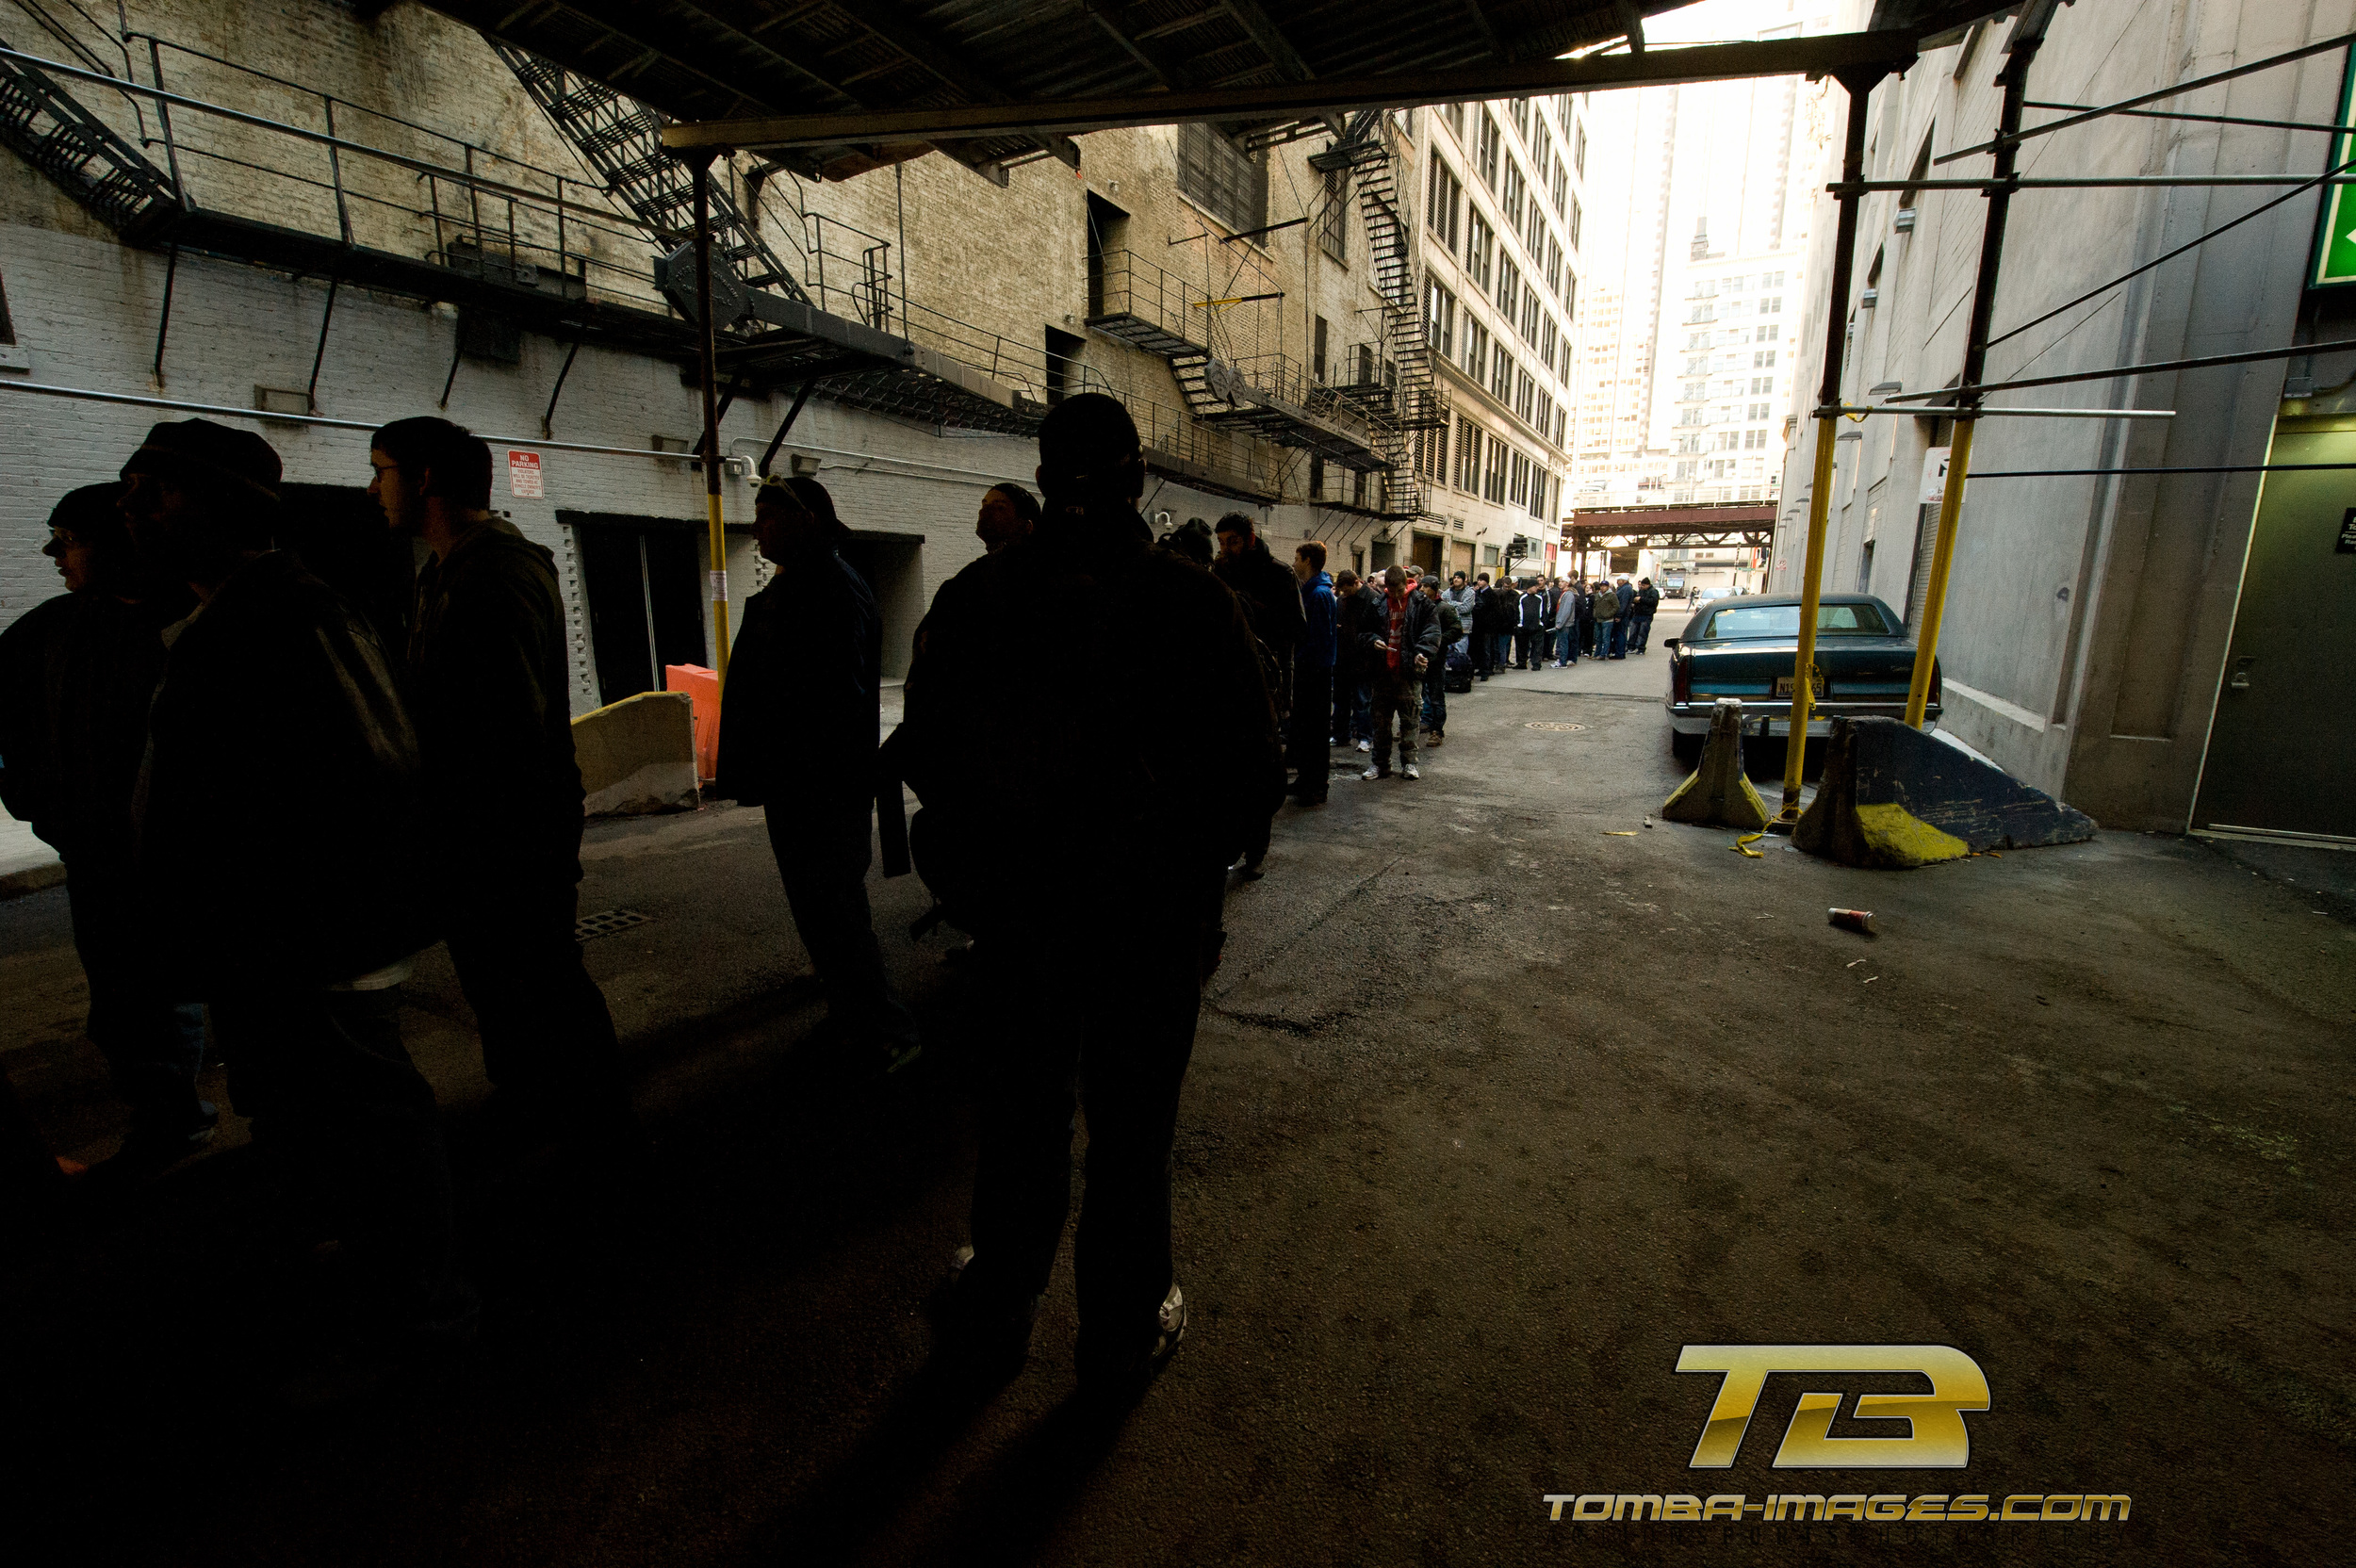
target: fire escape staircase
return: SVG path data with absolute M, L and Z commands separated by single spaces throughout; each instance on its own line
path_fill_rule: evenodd
M 597 81 L 487 36 L 485 41 L 554 124 L 665 251 L 693 243 L 693 180 L 687 166 L 664 152 L 659 138 L 667 117 Z M 807 305 L 809 297 L 795 274 L 747 222 L 724 182 L 714 180 L 710 194 L 715 265 L 726 267 L 745 288 L 775 292 Z
M 0 60 L 0 139 L 132 244 L 150 243 L 182 213 L 170 178 L 137 149 L 61 89 L 46 73 L 13 60 Z M 14 48 L 2 39 L 0 48 Z
M 1397 173 L 1399 154 L 1384 110 L 1361 111 L 1336 146 L 1308 160 L 1321 173 L 1344 169 L 1355 174 L 1376 289 L 1382 302 L 1383 348 L 1394 372 L 1375 384 L 1341 388 L 1342 400 L 1356 403 L 1366 417 L 1387 471 L 1383 516 L 1405 520 L 1428 514 L 1423 480 L 1413 459 L 1416 433 L 1447 430 L 1451 413 L 1435 375 L 1417 290 L 1413 253 L 1414 230 L 1400 210 Z

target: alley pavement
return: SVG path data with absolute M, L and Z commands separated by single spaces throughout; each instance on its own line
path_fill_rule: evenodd
M 1186 1346 L 1125 1421 L 1074 1403 L 1068 1247 L 1023 1376 L 985 1401 L 952 1397 L 929 1373 L 924 1299 L 963 1235 L 978 1075 L 949 933 L 907 939 L 927 899 L 913 879 L 872 882 L 886 955 L 935 1042 L 920 1070 L 882 1083 L 848 1076 L 801 1040 L 821 1010 L 755 811 L 726 808 L 591 827 L 581 912 L 645 916 L 588 943 L 659 1146 L 642 1171 L 506 1158 L 488 1137 L 471 1020 L 438 951 L 409 988 L 404 1027 L 454 1126 L 472 1266 L 489 1302 L 483 1347 L 461 1375 L 324 1414 L 280 1414 L 246 1368 L 297 1330 L 322 1288 L 273 1210 L 239 1125 L 141 1203 L 59 1241 L 17 1249 L 8 1281 L 10 1541 L 25 1561 L 183 1564 L 1014 1563 L 1136 1565 L 1747 1561 L 2312 1563 L 2337 1558 L 2337 1498 L 2356 1494 L 2348 1052 L 2356 1026 L 2356 929 L 2314 892 L 2194 841 L 2127 833 L 1906 873 L 1862 873 L 1652 817 L 1676 777 L 1656 688 L 1665 618 L 1644 661 L 1502 677 L 1459 698 L 1421 781 L 1363 782 L 1338 749 L 1331 805 L 1280 815 L 1265 880 L 1236 884 L 1183 1105 L 1176 1154 L 1178 1269 L 1194 1314 Z M 1789 1471 L 1769 1464 L 1805 1391 L 1922 1388 L 1920 1378 L 1771 1378 L 1732 1469 L 1689 1469 L 1720 1380 L 1675 1371 L 1683 1346 L 1953 1345 L 1986 1370 L 1990 1408 L 1967 1414 L 1967 1469 Z M 87 1042 L 61 888 L 0 903 L 0 1060 L 59 1150 L 95 1159 L 122 1132 Z M 1580 1522 L 1546 1496 L 1771 1494 L 2132 1496 L 2124 1523 Z M 1119 844 L 1042 846 L 1120 874 Z M 1873 909 L 1873 939 L 1829 927 L 1830 906 Z M 1886 1435 L 1843 1413 L 1832 1436 Z

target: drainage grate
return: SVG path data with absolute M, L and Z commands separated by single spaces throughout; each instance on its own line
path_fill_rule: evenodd
M 1530 721 L 1524 727 L 1535 730 L 1554 732 L 1581 732 L 1587 727 L 1581 724 L 1559 721 Z
M 576 923 L 574 933 L 577 941 L 584 941 L 618 933 L 647 922 L 651 917 L 638 911 L 624 909 L 614 909 L 581 917 Z

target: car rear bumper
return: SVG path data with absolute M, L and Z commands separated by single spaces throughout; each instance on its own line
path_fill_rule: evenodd
M 1903 720 L 1906 714 L 1904 701 L 1846 702 L 1834 700 L 1811 704 L 1807 732 L 1809 737 L 1827 736 L 1834 718 L 1884 717 Z M 1745 735 L 1790 736 L 1792 702 L 1787 698 L 1743 698 L 1742 726 Z M 1669 701 L 1665 704 L 1673 731 L 1680 735 L 1707 734 L 1718 699 L 1709 698 L 1684 702 Z M 1926 708 L 1924 731 L 1936 730 L 1941 711 L 1940 704 L 1933 703 Z

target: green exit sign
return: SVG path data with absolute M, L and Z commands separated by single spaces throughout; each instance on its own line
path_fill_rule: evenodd
M 2326 187 L 2310 282 L 2315 286 L 2356 285 L 2356 186 L 2334 185 Z M 2345 128 L 2356 127 L 2356 53 L 2352 53 L 2344 80 L 2337 124 Z M 2356 134 L 2344 134 L 2334 139 L 2331 163 L 2343 169 L 2356 155 Z

